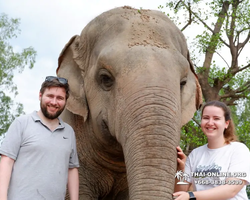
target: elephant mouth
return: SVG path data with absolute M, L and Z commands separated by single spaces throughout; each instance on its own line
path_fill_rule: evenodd
M 108 147 L 103 151 L 109 154 L 108 158 L 110 155 L 110 160 L 112 160 L 115 162 L 119 163 L 121 164 L 118 164 L 119 167 L 124 166 L 122 163 L 124 163 L 124 159 L 122 147 L 115 137 L 111 134 L 107 121 L 103 120 L 102 119 L 101 126 L 102 136 L 102 140 L 103 146 Z M 121 170 L 120 168 L 119 170 Z M 113 164 L 114 166 L 114 163 Z
M 112 135 L 109 128 L 108 123 L 107 121 L 103 119 L 101 123 L 101 129 L 102 137 L 105 141 L 107 143 L 110 145 L 117 144 L 118 142 L 116 138 Z
M 111 136 L 109 128 L 106 121 L 104 120 L 102 120 L 101 127 L 101 128 L 103 135 L 107 136 L 110 135 Z
M 109 129 L 107 117 L 104 113 L 103 115 L 103 111 L 102 113 L 101 111 L 97 117 L 96 121 L 97 121 L 98 130 L 99 134 L 96 134 L 100 136 L 101 136 L 102 140 L 106 140 L 104 139 L 107 138 L 113 137 L 112 136 Z

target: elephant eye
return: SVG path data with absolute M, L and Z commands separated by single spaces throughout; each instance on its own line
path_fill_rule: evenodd
M 186 84 L 187 82 L 187 79 L 185 77 L 182 81 L 181 79 L 180 86 L 181 91 Z
M 103 89 L 107 91 L 111 89 L 111 88 L 114 83 L 114 79 L 113 77 L 107 70 L 103 69 L 101 70 L 100 70 L 99 74 L 98 78 L 99 76 L 98 81 L 99 83 L 102 88 Z

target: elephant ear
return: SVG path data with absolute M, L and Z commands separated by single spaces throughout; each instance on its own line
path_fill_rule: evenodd
M 75 61 L 74 58 L 76 53 L 75 50 L 76 47 L 78 42 L 79 36 L 75 35 L 69 41 L 65 46 L 60 55 L 58 59 L 58 63 L 57 74 L 59 77 L 63 77 L 67 79 L 70 87 L 70 93 L 69 97 L 67 101 L 66 108 L 71 112 L 78 115 L 82 116 L 84 119 L 84 121 L 86 121 L 88 114 L 88 107 L 85 95 L 84 88 L 84 82 L 81 69 L 80 69 L 78 65 Z
M 193 88 L 191 90 L 185 88 L 182 95 L 183 95 L 182 100 L 182 126 L 186 124 L 193 116 L 193 113 L 201 107 L 203 101 L 202 96 L 202 92 L 201 87 L 199 83 L 197 75 L 195 72 L 193 64 L 190 58 L 189 51 L 187 57 L 189 64 L 190 62 L 190 71 L 189 71 L 187 84 L 185 87 L 189 88 Z

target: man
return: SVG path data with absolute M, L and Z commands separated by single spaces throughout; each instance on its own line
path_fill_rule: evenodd
M 42 84 L 39 95 L 40 105 L 40 110 L 24 116 L 19 117 L 11 124 L 0 149 L 1 158 L 0 165 L 0 200 L 61 200 L 65 199 L 66 188 L 67 184 L 70 197 L 71 200 L 78 200 L 79 190 L 79 184 L 78 169 L 79 165 L 76 148 L 75 134 L 72 128 L 58 117 L 64 110 L 69 93 L 69 86 L 66 79 L 52 76 L 48 76 Z

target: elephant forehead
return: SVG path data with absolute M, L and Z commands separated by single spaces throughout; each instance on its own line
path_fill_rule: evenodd
M 176 65 L 180 65 L 180 66 L 184 64 L 188 66 L 189 66 L 189 64 L 187 60 L 184 56 L 180 54 L 180 52 L 173 49 L 163 49 L 155 47 L 143 46 L 136 46 L 132 48 L 129 48 L 118 42 L 114 42 L 106 45 L 103 48 L 95 50 L 95 54 L 93 54 L 91 58 L 105 65 L 116 65 L 120 63 L 125 65 L 132 64 L 141 64 L 146 65 L 144 64 L 151 65 L 165 64 L 172 65 L 170 64 Z M 167 61 L 168 63 L 165 62 Z
M 181 73 L 186 74 L 189 68 L 189 64 L 187 59 L 177 51 L 168 49 L 163 49 L 155 47 L 143 46 L 136 46 L 132 48 L 125 47 L 117 42 L 108 44 L 94 55 L 91 56 L 91 63 L 98 68 L 104 68 L 111 72 L 115 76 L 119 74 L 128 74 L 133 72 L 131 71 L 136 71 L 141 70 L 145 73 L 151 74 L 151 70 L 155 71 L 153 72 L 161 71 L 161 73 L 177 73 L 182 77 Z M 96 69 L 94 66 L 91 71 L 95 73 Z
M 169 48 L 174 48 L 184 53 L 183 51 L 187 50 L 185 39 L 183 35 L 180 30 L 176 27 L 166 15 L 159 11 L 145 10 L 131 9 L 133 8 L 124 7 L 122 8 L 117 8 L 106 12 L 100 15 L 90 22 L 81 34 L 82 40 L 86 40 L 86 38 L 92 42 L 89 43 L 94 44 L 98 43 L 105 45 L 110 41 L 117 39 L 124 42 L 124 46 L 125 45 L 131 48 L 135 46 L 153 46 L 166 49 Z

